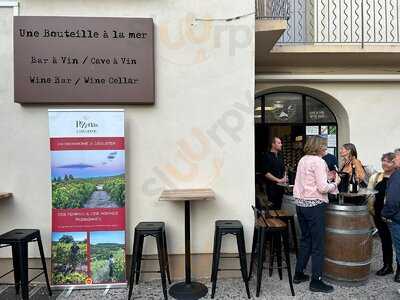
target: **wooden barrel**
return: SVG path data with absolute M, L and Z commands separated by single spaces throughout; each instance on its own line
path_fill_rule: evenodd
M 338 205 L 330 204 L 326 211 L 326 226 L 325 249 L 325 256 L 324 273 L 327 278 L 339 282 L 356 285 L 364 283 L 369 278 L 370 267 L 372 256 L 372 252 L 374 228 L 371 218 L 369 214 L 367 205 L 354 206 L 350 205 Z

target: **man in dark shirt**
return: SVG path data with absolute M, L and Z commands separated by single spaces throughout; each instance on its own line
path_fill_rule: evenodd
M 329 153 L 326 154 L 326 155 L 322 157 L 327 164 L 328 168 L 330 172 L 334 171 L 338 171 L 338 162 L 336 156 L 333 155 Z M 330 202 L 336 201 L 337 199 L 337 195 L 329 194 L 328 193 L 328 198 Z
M 268 199 L 272 204 L 271 209 L 281 209 L 282 204 L 282 200 L 284 192 L 284 188 L 278 185 L 278 183 L 286 183 L 287 181 L 285 174 L 285 168 L 283 156 L 280 153 L 282 149 L 282 143 L 280 137 L 273 137 L 271 144 L 271 148 L 269 152 L 265 155 L 264 160 L 264 172 L 266 179 L 266 187 Z
M 385 203 L 381 213 L 382 218 L 387 221 L 391 234 L 396 254 L 397 268 L 394 280 L 400 283 L 400 148 L 395 150 L 396 155 L 394 161 L 398 170 L 390 176 L 389 180 L 387 184 L 386 197 Z
M 329 153 L 326 154 L 326 155 L 322 157 L 325 161 L 327 164 L 329 171 L 337 171 L 338 166 L 338 162 L 336 156 L 333 155 Z

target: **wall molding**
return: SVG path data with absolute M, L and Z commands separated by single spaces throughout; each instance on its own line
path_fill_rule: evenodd
M 274 82 L 289 81 L 294 82 L 299 81 L 304 82 L 400 82 L 400 74 L 333 74 L 270 74 L 257 74 L 255 78 L 256 83 L 261 82 Z
M 0 1 L 0 8 L 13 8 L 13 10 L 14 16 L 18 16 L 19 14 L 20 9 L 20 5 L 19 1 Z

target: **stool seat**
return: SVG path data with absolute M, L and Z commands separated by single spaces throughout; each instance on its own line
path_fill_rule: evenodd
M 290 213 L 286 210 L 270 210 L 269 213 L 271 217 L 290 217 L 294 215 Z
M 286 223 L 279 219 L 271 218 L 266 218 L 265 221 L 266 225 L 271 228 L 283 228 L 287 227 Z
M 135 230 L 142 231 L 153 231 L 161 230 L 165 228 L 165 223 L 163 222 L 140 222 L 135 228 Z
M 17 242 L 22 241 L 29 241 L 33 239 L 37 238 L 39 231 L 38 229 L 15 229 L 1 235 L 0 236 L 0 244 L 5 244 Z
M 264 219 L 261 217 L 256 220 L 256 224 L 255 225 L 259 227 L 267 227 L 272 229 L 277 228 L 283 228 L 287 227 L 286 223 L 279 219 L 273 218 L 264 218 Z
M 243 228 L 243 227 L 240 221 L 236 220 L 217 220 L 215 223 L 216 227 L 223 229 L 239 229 Z

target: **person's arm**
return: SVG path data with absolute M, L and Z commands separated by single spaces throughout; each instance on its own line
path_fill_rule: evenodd
M 328 180 L 327 175 L 327 167 L 325 161 L 322 160 L 317 162 L 314 165 L 314 172 L 316 181 L 316 185 L 319 192 L 323 194 L 329 193 L 335 191 L 337 187 L 336 183 L 328 183 L 327 180 Z
M 278 183 L 282 182 L 282 179 L 280 179 L 274 176 L 270 173 L 269 172 L 265 174 L 266 178 L 270 180 L 271 181 Z
M 355 161 L 354 159 L 354 166 L 355 168 L 357 181 L 360 182 L 364 181 L 366 174 L 361 162 L 360 161 L 356 159 Z
M 271 181 L 276 183 L 280 183 L 281 181 L 282 180 L 278 178 L 271 174 L 271 167 L 272 163 L 269 155 L 266 155 L 264 161 L 264 173 L 266 178 Z
M 388 187 L 386 193 L 386 197 L 384 206 L 381 213 L 382 216 L 388 219 L 390 219 L 397 214 L 400 210 L 400 201 L 399 197 L 400 193 L 400 172 L 395 172 L 392 176 L 389 181 Z

